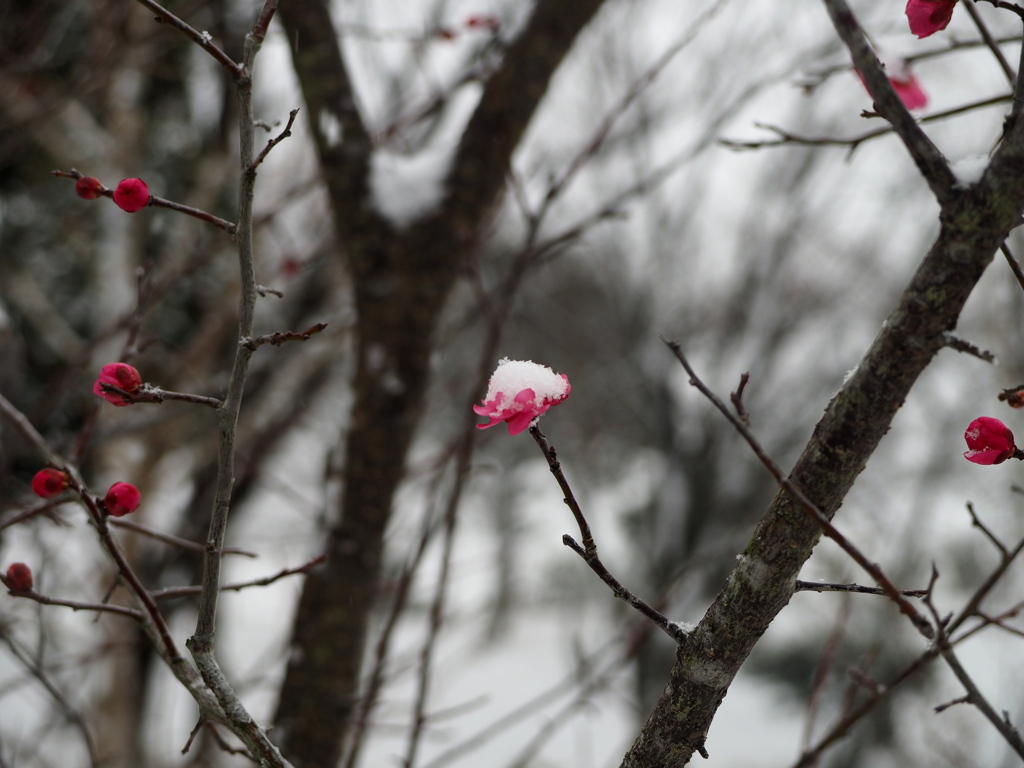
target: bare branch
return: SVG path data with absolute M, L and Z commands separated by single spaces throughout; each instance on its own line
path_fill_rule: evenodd
M 885 596 L 889 593 L 879 587 L 869 587 L 855 584 L 812 582 L 797 580 L 795 587 L 795 592 L 808 591 L 819 592 L 838 592 L 866 594 Z M 901 590 L 900 594 L 910 597 L 922 597 L 927 594 L 927 590 L 923 589 L 915 590 Z
M 223 405 L 222 401 L 212 397 L 164 390 L 151 385 L 147 385 L 135 392 L 129 392 L 109 383 L 101 382 L 100 387 L 103 392 L 119 395 L 128 403 L 155 403 L 160 404 L 167 400 L 172 400 L 203 405 L 217 409 Z
M 877 57 L 872 50 L 860 26 L 845 0 L 823 0 L 837 33 L 850 52 L 856 69 L 861 73 L 874 100 L 877 111 L 888 120 L 901 139 L 940 204 L 945 205 L 953 200 L 957 181 L 948 164 L 947 160 L 921 129 L 897 95 Z
M 537 425 L 533 424 L 529 428 L 530 433 L 541 450 L 564 495 L 563 500 L 572 512 L 580 529 L 583 542 L 582 546 L 567 534 L 562 537 L 563 544 L 579 554 L 587 564 L 612 590 L 615 597 L 623 600 L 654 623 L 676 642 L 681 644 L 685 639 L 686 633 L 662 614 L 626 588 L 611 574 L 601 560 L 588 523 L 563 473 L 555 451 Z
M 275 574 L 250 581 L 220 585 L 220 591 L 240 591 L 253 587 L 269 586 L 279 580 L 289 576 L 307 573 L 325 560 L 325 556 L 321 555 L 300 566 L 283 569 Z M 180 587 L 170 587 L 152 592 L 153 600 L 168 600 L 200 595 L 203 588 L 199 586 L 184 586 Z
M 314 325 L 301 332 L 284 331 L 260 336 L 255 338 L 242 338 L 239 343 L 251 350 L 255 350 L 259 347 L 268 343 L 274 346 L 279 346 L 289 341 L 298 341 L 302 342 L 307 341 L 314 335 L 318 334 L 324 330 L 328 325 L 325 321 Z
M 234 234 L 237 226 L 206 211 L 169 200 L 153 195 L 147 204 L 148 207 L 161 207 L 190 216 L 209 224 L 229 234 Z M 66 178 L 77 180 L 86 176 L 73 167 L 70 171 L 54 170 L 50 172 L 53 177 Z M 101 185 L 102 189 L 98 195 L 113 199 L 114 190 Z
M 689 375 L 691 384 L 699 390 L 725 417 L 746 441 L 758 458 L 779 484 L 812 518 L 821 528 L 824 535 L 833 540 L 881 586 L 886 595 L 892 599 L 923 636 L 930 639 L 935 635 L 931 625 L 910 603 L 888 578 L 877 564 L 872 562 L 842 534 L 833 526 L 826 515 L 791 481 L 765 452 L 751 432 L 699 378 L 685 357 L 678 343 L 663 338 Z
M 182 32 L 196 44 L 208 53 L 226 70 L 237 80 L 244 74 L 244 65 L 235 62 L 221 49 L 214 44 L 209 33 L 197 31 L 184 21 L 152 0 L 135 0 L 154 13 L 158 23 L 166 23 Z
M 205 548 L 202 544 L 159 531 L 133 521 L 122 518 L 110 518 L 109 523 L 114 526 L 135 532 L 139 534 L 188 551 L 203 552 Z M 256 558 L 258 554 L 236 548 L 224 547 L 224 554 L 236 554 L 251 558 Z
M 250 171 L 254 171 L 264 160 L 273 148 L 285 139 L 291 136 L 291 130 L 300 109 L 296 108 L 290 111 L 289 118 L 285 127 L 279 135 L 270 140 L 266 146 L 254 160 L 249 169 Z

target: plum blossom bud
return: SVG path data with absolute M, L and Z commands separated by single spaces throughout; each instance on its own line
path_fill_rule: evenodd
M 22 562 L 17 562 L 10 565 L 7 571 L 6 576 L 9 588 L 13 591 L 24 592 L 30 592 L 33 588 L 33 578 L 31 570 L 28 565 Z
M 64 472 L 56 469 L 48 468 L 36 473 L 32 480 L 31 485 L 33 492 L 42 498 L 50 498 L 59 495 L 64 489 L 68 487 L 68 477 Z
M 957 0 L 908 0 L 905 12 L 908 18 L 911 32 L 919 38 L 927 37 L 945 28 L 950 22 Z
M 509 435 L 515 435 L 527 429 L 533 421 L 548 410 L 551 406 L 559 404 L 568 397 L 571 389 L 568 379 L 564 374 L 556 374 L 550 368 L 528 361 L 515 361 L 503 358 L 489 381 L 489 387 L 482 405 L 474 406 L 474 411 L 479 415 L 488 417 L 490 421 L 486 424 L 478 424 L 477 428 L 484 429 L 507 421 Z
M 969 450 L 963 454 L 967 460 L 977 464 L 990 465 L 1001 463 L 1015 454 L 1016 448 L 1011 430 L 999 420 L 991 417 L 980 417 L 972 421 L 964 434 Z
M 85 176 L 77 180 L 75 188 L 78 196 L 84 199 L 95 199 L 101 196 L 104 190 L 103 186 L 97 178 Z
M 136 212 L 147 206 L 151 198 L 148 187 L 143 180 L 136 178 L 130 178 L 121 181 L 113 193 L 114 202 L 122 209 L 130 213 Z
M 471 15 L 464 20 L 465 27 L 472 29 L 476 29 L 493 33 L 497 33 L 500 28 L 501 23 L 499 18 L 493 15 Z
M 93 387 L 93 392 L 114 405 L 120 407 L 131 405 L 122 396 L 114 392 L 108 392 L 103 389 L 103 384 L 111 385 L 130 393 L 134 393 L 140 389 L 143 383 L 141 375 L 133 366 L 120 362 L 103 365 L 100 374 Z
M 141 494 L 135 486 L 124 482 L 117 482 L 112 485 L 104 498 L 103 503 L 110 515 L 115 517 L 119 517 L 129 514 L 137 509 L 141 500 Z

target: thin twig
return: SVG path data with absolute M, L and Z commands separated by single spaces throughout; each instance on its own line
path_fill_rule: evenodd
M 105 393 L 120 395 L 126 403 L 155 403 L 160 404 L 167 400 L 171 400 L 203 405 L 217 409 L 224 403 L 220 400 L 212 397 L 164 390 L 150 385 L 145 385 L 136 392 L 129 392 L 106 382 L 100 382 L 100 389 Z
M 821 147 L 830 146 L 848 147 L 850 156 L 863 143 L 895 132 L 892 126 L 871 130 L 849 138 L 802 136 L 770 124 L 755 122 L 755 127 L 775 133 L 779 138 L 770 140 L 756 141 L 746 141 L 727 139 L 719 139 L 719 144 L 737 150 L 748 150 L 782 146 L 792 144 Z M 979 100 L 921 117 L 918 121 L 923 124 L 946 119 L 979 109 L 1012 101 L 1012 93 Z M 878 117 L 878 113 L 866 112 L 861 115 L 867 117 Z
M 943 335 L 945 346 L 956 351 L 976 357 L 988 363 L 994 363 L 997 357 L 990 351 L 981 349 L 975 345 L 948 332 Z
M 980 2 L 987 2 L 997 8 L 1009 11 L 1018 15 L 1024 21 L 1024 7 L 1014 3 L 1006 2 L 1002 0 L 977 0 Z
M 1003 254 L 1014 275 L 1022 289 L 1024 289 L 1024 271 L 1018 261 L 1012 254 L 1004 241 L 1000 246 L 1000 250 Z
M 795 592 L 807 591 L 820 592 L 839 592 L 888 596 L 887 592 L 881 588 L 864 586 L 856 584 L 813 582 L 798 580 L 795 585 Z M 917 589 L 915 590 L 901 590 L 900 594 L 910 597 L 924 597 L 927 593 L 927 589 Z
M 156 20 L 161 23 L 166 23 L 176 28 L 188 37 L 197 45 L 208 53 L 230 73 L 236 80 L 244 75 L 245 69 L 243 65 L 232 60 L 224 51 L 214 44 L 208 32 L 200 32 L 152 0 L 136 0 L 142 5 L 156 14 Z
M 750 422 L 749 416 L 742 401 L 743 395 L 750 378 L 749 372 L 744 372 L 741 375 L 739 384 L 737 390 L 730 394 L 730 400 L 736 412 L 737 417 L 745 424 L 749 426 Z
M 960 663 L 949 640 L 944 624 L 929 595 L 925 598 L 925 602 L 933 614 L 934 623 L 937 629 L 936 646 L 944 660 L 967 692 L 966 699 L 982 713 L 1003 737 L 1004 739 L 1019 756 L 1024 758 L 1024 740 L 1004 712 L 1001 718 Z M 938 573 L 933 571 L 933 583 Z
M 274 346 L 279 346 L 289 341 L 307 341 L 313 336 L 323 331 L 327 326 L 327 322 L 320 322 L 300 332 L 286 331 L 263 335 L 253 338 L 240 338 L 240 344 L 254 351 L 259 347 L 268 343 Z
M 996 40 L 991 34 L 982 19 L 973 2 L 964 2 L 965 9 L 971 17 L 978 30 L 981 37 L 996 59 L 1004 73 L 1011 88 L 1015 85 L 1017 75 L 1016 74 L 1003 54 Z
M 934 631 L 930 624 L 901 593 L 877 564 L 873 563 L 841 533 L 834 527 L 826 515 L 797 487 L 786 476 L 774 461 L 770 458 L 750 431 L 702 381 L 690 365 L 678 343 L 661 337 L 675 355 L 689 375 L 690 384 L 698 389 L 723 415 L 745 440 L 758 458 L 779 484 L 816 522 L 826 536 L 834 541 L 878 583 L 889 597 L 912 622 L 921 634 L 929 639 L 934 638 Z
M 76 710 L 51 679 L 41 664 L 30 656 L 0 625 L 0 637 L 14 656 L 46 690 L 63 713 L 65 718 L 80 732 L 89 758 L 89 765 L 95 768 L 103 764 L 97 756 L 95 744 L 84 717 Z
M 220 591 L 239 591 L 253 587 L 267 586 L 283 578 L 294 575 L 307 573 L 325 560 L 325 556 L 321 555 L 298 567 L 283 569 L 275 574 L 250 581 L 226 584 L 220 585 Z M 166 588 L 152 592 L 153 600 L 162 600 L 182 598 L 201 594 L 203 588 L 199 586 L 183 586 Z
M 114 526 L 135 532 L 139 534 L 185 550 L 202 553 L 204 549 L 204 545 L 177 536 L 156 530 L 136 522 L 121 518 L 110 518 L 109 523 Z M 235 548 L 225 547 L 223 551 L 225 555 L 234 554 L 252 558 L 258 557 L 257 553 Z
M 234 483 L 234 470 L 238 421 L 252 351 L 240 342 L 236 347 L 225 400 L 219 409 L 219 447 L 213 506 L 205 548 L 202 582 L 195 633 L 186 643 L 201 675 L 227 717 L 227 724 L 264 768 L 286 768 L 289 764 L 261 727 L 244 707 L 217 661 L 215 653 L 216 621 L 224 543 Z M 255 132 L 252 98 L 252 70 L 270 22 L 277 8 L 277 0 L 266 0 L 251 34 L 246 36 L 242 64 L 235 77 L 238 98 L 239 154 L 240 172 L 236 237 L 239 263 L 240 285 L 238 337 L 240 341 L 253 335 L 257 296 L 253 239 L 253 207 L 256 173 L 253 163 Z
M 678 644 L 684 642 L 687 635 L 661 613 L 623 586 L 610 572 L 600 559 L 589 525 L 563 473 L 555 450 L 549 443 L 535 422 L 529 428 L 529 432 L 543 453 L 551 471 L 564 494 L 563 501 L 571 510 L 579 527 L 583 543 L 582 547 L 568 534 L 562 536 L 563 544 L 575 551 L 600 578 L 609 586 L 616 597 L 622 599 L 653 622 Z
M 249 168 L 253 171 L 262 163 L 272 149 L 286 138 L 291 136 L 291 129 L 298 113 L 300 109 L 296 108 L 290 111 L 288 120 L 285 127 L 282 132 L 270 140 L 266 146 L 255 159 Z
M 973 526 L 979 528 L 983 534 L 997 549 L 1001 556 L 1001 560 L 1005 561 L 1009 554 L 1009 550 L 992 532 L 981 520 L 976 513 L 972 502 L 967 502 L 966 507 L 972 521 Z
M 157 207 L 164 208 L 193 217 L 211 225 L 229 234 L 234 234 L 237 226 L 231 222 L 220 218 L 206 211 L 159 197 L 154 195 L 150 197 L 147 207 Z M 61 178 L 68 178 L 77 180 L 82 178 L 86 175 L 73 168 L 69 171 L 55 170 L 51 171 L 51 175 Z M 99 196 L 113 199 L 114 190 L 102 185 Z
M 954 199 L 957 180 L 940 150 L 935 146 L 903 104 L 868 41 L 856 18 L 845 0 L 823 0 L 838 35 L 849 51 L 856 69 L 862 76 L 875 103 L 875 108 L 891 124 L 905 146 L 940 205 L 945 206 Z
M 143 615 L 140 610 L 124 606 L 105 603 L 89 603 L 48 597 L 33 590 L 22 591 L 13 589 L 6 578 L 0 573 L 0 579 L 9 590 L 11 595 L 28 599 L 44 605 L 67 607 L 75 611 L 89 611 L 109 613 L 120 615 L 137 620 L 141 620 Z

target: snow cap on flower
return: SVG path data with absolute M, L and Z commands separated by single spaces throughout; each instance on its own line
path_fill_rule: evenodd
M 991 417 L 979 417 L 972 421 L 965 433 L 965 438 L 969 450 L 963 454 L 967 460 L 977 464 L 988 465 L 998 464 L 1013 456 L 1016 451 L 1013 434 L 1009 428 L 999 420 Z
M 548 410 L 551 406 L 559 404 L 569 396 L 572 387 L 564 374 L 557 374 L 548 367 L 528 361 L 516 361 L 503 357 L 490 380 L 488 390 L 482 405 L 474 406 L 474 411 L 479 415 L 490 418 L 488 423 L 476 425 L 481 430 L 507 421 L 509 435 L 515 435 L 527 429 L 533 420 Z
M 147 206 L 151 197 L 148 187 L 143 180 L 137 178 L 123 179 L 118 185 L 113 194 L 114 202 L 122 209 L 130 213 L 136 212 Z
M 135 486 L 124 482 L 117 482 L 112 485 L 104 498 L 103 502 L 109 514 L 116 517 L 120 517 L 129 514 L 137 509 L 141 500 L 141 494 Z
M 36 473 L 32 480 L 31 485 L 33 492 L 42 498 L 50 498 L 59 495 L 68 485 L 68 477 L 64 472 L 56 469 L 48 468 Z
M 957 0 L 908 0 L 905 13 L 907 15 L 911 32 L 919 38 L 924 38 L 946 28 L 950 21 Z
M 120 362 L 104 365 L 93 387 L 93 392 L 116 406 L 121 407 L 132 404 L 125 401 L 124 397 L 114 392 L 104 391 L 102 384 L 111 385 L 130 393 L 139 390 L 143 383 L 141 375 L 133 366 Z
M 17 562 L 10 565 L 7 571 L 6 576 L 10 589 L 14 591 L 27 592 L 31 591 L 33 587 L 33 578 L 31 570 L 28 565 L 22 562 Z
M 76 194 L 83 199 L 95 199 L 101 196 L 104 188 L 97 178 L 85 176 L 78 179 L 76 183 Z

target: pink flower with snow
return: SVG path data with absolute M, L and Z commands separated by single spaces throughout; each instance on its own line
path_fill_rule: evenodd
M 528 428 L 533 421 L 548 410 L 551 406 L 559 404 L 569 396 L 572 387 L 564 374 L 557 374 L 548 367 L 528 361 L 516 361 L 503 358 L 490 379 L 488 390 L 482 405 L 473 406 L 475 412 L 490 419 L 488 423 L 476 425 L 481 430 L 507 421 L 509 435 L 516 435 Z
M 950 22 L 957 0 L 908 0 L 905 13 L 907 15 L 911 32 L 919 38 L 927 37 L 945 28 Z
M 965 438 L 969 450 L 963 454 L 967 460 L 977 464 L 988 465 L 999 464 L 1016 454 L 1017 450 L 1011 430 L 999 420 L 991 417 L 979 417 L 972 421 L 965 433 Z

